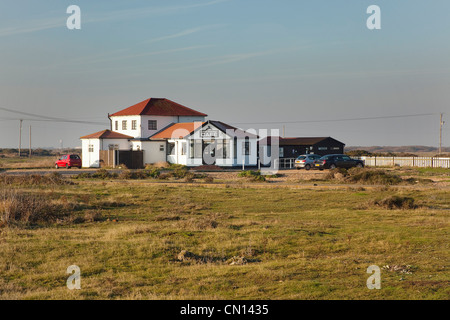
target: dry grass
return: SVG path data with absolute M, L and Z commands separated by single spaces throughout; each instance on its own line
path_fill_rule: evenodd
M 429 186 L 364 187 L 348 185 L 340 188 L 298 188 L 292 185 L 274 189 L 270 184 L 229 185 L 225 187 L 217 184 L 155 184 L 140 180 L 80 180 L 77 184 L 60 186 L 49 190 L 33 186 L 20 186 L 17 192 L 39 196 L 56 205 L 77 204 L 76 210 L 69 210 L 78 223 L 43 224 L 36 228 L 0 228 L 0 299 L 304 299 L 449 299 L 450 278 L 448 268 L 449 187 L 434 188 Z M 381 207 L 367 207 L 363 204 L 394 196 L 414 199 L 415 209 L 387 210 Z M 82 290 L 71 291 L 66 288 L 66 268 L 73 263 L 81 267 Z M 367 267 L 374 264 L 382 268 L 382 290 L 367 290 Z M 188 254 L 178 259 L 183 251 Z

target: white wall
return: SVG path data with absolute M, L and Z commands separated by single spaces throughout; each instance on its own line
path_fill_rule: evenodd
M 140 133 L 141 123 L 141 117 L 139 116 L 119 116 L 115 117 L 111 117 L 112 125 L 112 131 L 116 132 L 130 136 L 135 137 L 135 138 L 140 137 L 141 131 Z M 123 120 L 127 121 L 127 128 L 126 130 L 122 130 L 122 121 L 125 121 Z M 132 121 L 135 120 L 137 121 L 136 127 L 136 130 L 132 130 Z M 116 131 L 116 120 L 118 123 L 118 128 Z
M 133 150 L 143 150 L 143 158 L 144 166 L 147 164 L 153 164 L 159 162 L 163 162 L 167 161 L 166 158 L 166 141 L 132 141 L 133 145 Z M 162 147 L 163 150 L 161 150 L 161 145 Z
M 245 163 L 245 166 L 256 166 L 258 157 L 257 152 L 257 137 L 248 139 L 250 143 L 250 155 L 247 156 L 243 155 L 243 144 L 246 139 L 237 139 L 237 155 L 234 154 L 234 139 L 211 124 L 209 124 L 202 129 L 200 128 L 195 131 L 192 135 L 186 138 L 187 154 L 183 157 L 170 156 L 170 160 L 175 163 L 185 164 L 189 166 L 199 166 L 203 164 L 202 158 L 190 158 L 190 143 L 192 139 L 197 140 L 202 140 L 201 131 L 209 128 L 214 131 L 217 135 L 214 139 L 224 139 L 229 140 L 229 156 L 224 159 L 216 159 L 216 165 L 221 166 L 241 166 L 244 159 Z
M 100 157 L 99 151 L 100 149 L 100 140 L 98 139 L 82 139 L 82 167 L 87 168 L 92 167 L 96 168 L 100 167 L 100 161 L 99 163 Z M 89 145 L 93 145 L 93 152 L 89 152 Z
M 118 132 L 127 135 L 131 136 L 135 138 L 147 138 L 159 131 L 167 126 L 172 123 L 185 122 L 204 121 L 204 117 L 164 116 L 115 116 L 111 117 L 112 123 L 112 131 Z M 148 130 L 148 120 L 157 120 L 157 130 Z M 137 120 L 137 130 L 132 130 L 132 120 Z M 127 120 L 127 130 L 122 130 L 122 121 Z M 115 123 L 118 120 L 118 130 L 116 130 Z
M 100 168 L 100 150 L 109 150 L 109 144 L 118 145 L 119 150 L 131 150 L 131 143 L 126 139 L 82 139 L 82 166 L 86 168 Z M 93 145 L 93 152 L 89 152 L 89 145 Z

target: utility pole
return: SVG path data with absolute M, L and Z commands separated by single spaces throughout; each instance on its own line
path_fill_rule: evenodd
M 32 153 L 31 146 L 31 142 L 32 144 L 31 139 L 31 124 L 29 127 L 29 158 L 31 158 Z
M 440 113 L 440 129 L 439 146 L 439 155 L 443 154 L 442 153 L 442 129 L 445 122 L 443 120 L 443 113 Z
M 18 151 L 19 155 L 19 159 L 21 156 L 21 142 L 22 124 L 23 120 L 21 119 L 18 121 L 20 122 L 19 125 L 19 149 Z

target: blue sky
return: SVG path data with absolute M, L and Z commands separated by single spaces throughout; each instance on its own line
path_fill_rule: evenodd
M 94 122 L 104 122 L 104 125 L 24 121 L 24 147 L 28 144 L 26 134 L 30 124 L 33 129 L 33 146 L 59 146 L 62 139 L 65 146 L 80 146 L 80 136 L 101 130 L 108 126 L 107 115 L 150 97 L 165 97 L 208 114 L 210 119 L 219 120 L 246 128 L 282 128 L 284 122 L 287 136 L 331 136 L 349 145 L 438 145 L 439 112 L 449 113 L 450 105 L 450 2 L 446 0 L 421 1 L 413 0 L 340 0 L 316 1 L 282 0 L 86 1 L 30 1 L 19 0 L 0 2 L 0 107 L 47 116 Z M 0 110 L 0 147 L 16 147 L 18 142 L 18 120 L 8 120 L 28 117 Z M 82 30 L 66 29 L 66 9 L 71 3 L 81 7 Z M 367 7 L 373 4 L 381 6 L 382 29 L 371 31 L 366 28 Z M 332 122 L 328 120 L 395 116 L 432 114 L 428 116 Z M 450 145 L 449 129 L 444 127 L 444 145 Z

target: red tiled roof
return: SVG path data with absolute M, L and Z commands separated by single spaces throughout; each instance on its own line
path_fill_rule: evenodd
M 82 137 L 79 139 L 133 139 L 133 137 L 119 133 L 111 131 L 112 130 L 105 130 L 98 132 L 88 135 Z
M 130 107 L 117 112 L 109 116 L 117 116 L 140 115 L 145 115 L 168 116 L 199 116 L 203 117 L 207 116 L 206 114 L 199 112 L 167 99 L 163 98 L 150 98 Z
M 175 123 L 166 129 L 163 130 L 150 137 L 152 139 L 174 139 L 183 138 L 191 133 L 204 124 L 204 122 L 189 122 L 187 123 Z

